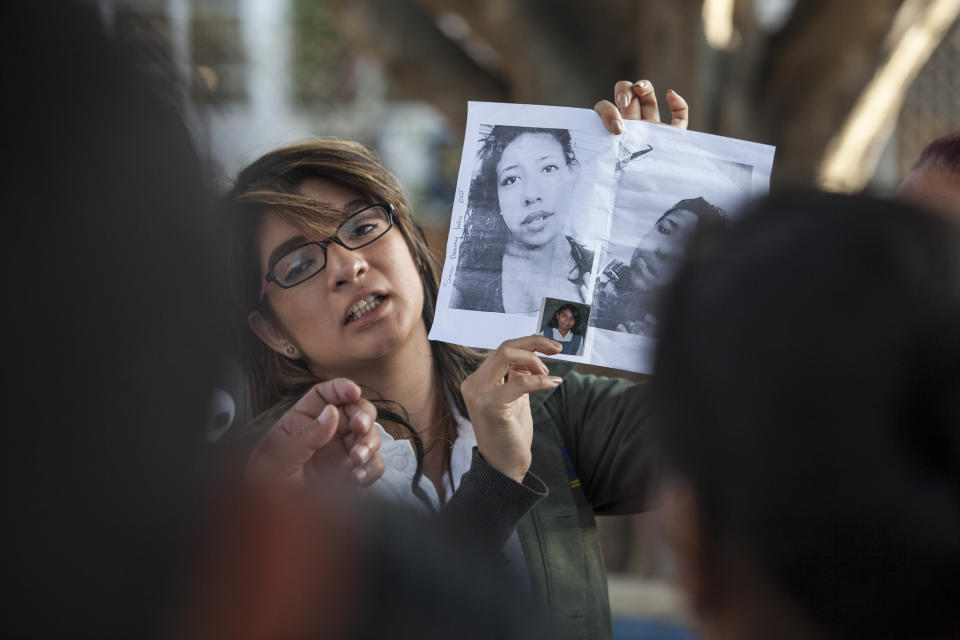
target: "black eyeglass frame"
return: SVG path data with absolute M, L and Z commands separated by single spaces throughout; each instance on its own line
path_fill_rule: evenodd
M 270 264 L 267 272 L 262 281 L 258 301 L 261 305 L 265 297 L 268 283 L 272 282 L 283 289 L 289 289 L 297 286 L 312 278 L 324 270 L 327 264 L 327 245 L 333 242 L 351 251 L 365 247 L 383 237 L 394 225 L 394 214 L 397 208 L 393 205 L 386 203 L 373 203 L 354 212 L 342 222 L 338 226 L 334 234 L 324 240 L 307 242 L 292 248 L 276 259 Z M 324 260 L 323 266 L 307 277 L 293 284 L 287 285 L 280 283 L 273 272 L 275 265 L 292 253 L 310 245 L 316 245 L 320 247 Z M 382 208 L 386 215 L 388 226 L 377 236 L 361 244 L 352 247 L 347 245 L 340 239 L 339 234 L 346 224 L 357 216 L 376 207 Z

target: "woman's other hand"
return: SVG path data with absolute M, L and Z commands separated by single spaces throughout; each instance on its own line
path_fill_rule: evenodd
M 302 488 L 321 477 L 340 476 L 347 477 L 361 486 L 368 486 L 383 475 L 384 463 L 378 452 L 381 442 L 380 431 L 373 426 L 377 411 L 370 402 L 362 398 L 360 388 L 350 380 L 338 378 L 314 386 L 289 410 L 284 414 L 256 446 L 247 464 L 246 479 L 256 483 L 288 483 Z
M 649 80 L 640 80 L 636 82 L 620 81 L 615 84 L 614 94 L 615 104 L 603 99 L 594 105 L 594 110 L 599 114 L 606 128 L 613 134 L 622 134 L 624 130 L 623 119 L 638 120 L 655 123 L 661 123 L 657 100 L 654 88 Z M 666 100 L 671 112 L 670 126 L 686 129 L 688 125 L 689 109 L 685 100 L 671 89 L 666 92 Z
M 534 351 L 550 355 L 557 355 L 563 350 L 559 344 L 543 336 L 535 335 L 503 342 L 461 385 L 461 391 L 476 434 L 478 451 L 489 465 L 518 482 L 522 482 L 530 466 L 532 457 L 531 450 L 533 427 L 528 393 L 554 388 L 563 382 L 561 378 L 549 375 L 549 371 Z

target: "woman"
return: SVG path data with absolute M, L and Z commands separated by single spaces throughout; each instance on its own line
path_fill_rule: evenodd
M 569 226 L 569 204 L 579 168 L 569 130 L 497 125 L 485 137 L 478 155 L 479 169 L 471 182 L 467 218 L 450 307 L 469 310 L 520 313 L 537 311 L 544 296 L 583 300 L 594 254 L 566 232 Z
M 561 344 L 563 355 L 579 355 L 583 339 L 580 324 L 581 318 L 579 310 L 573 304 L 563 304 L 554 312 L 542 334 Z
M 413 221 L 399 185 L 368 150 L 355 143 L 326 141 L 287 147 L 268 154 L 243 171 L 226 201 L 230 218 L 235 289 L 250 329 L 246 349 L 254 410 L 261 414 L 239 437 L 252 448 L 245 470 L 249 480 L 303 486 L 322 481 L 323 473 L 353 473 L 357 481 L 389 495 L 434 510 L 489 549 L 502 550 L 523 585 L 529 586 L 574 638 L 603 638 L 611 635 L 604 571 L 593 513 L 626 513 L 644 508 L 652 454 L 645 445 L 646 387 L 578 375 L 559 362 L 550 371 L 534 352 L 558 354 L 562 347 L 541 335 L 507 341 L 484 359 L 471 349 L 426 340 L 438 291 L 437 264 Z M 656 100 L 649 82 L 617 84 L 619 108 L 605 101 L 595 106 L 609 131 L 622 132 L 622 118 L 655 120 Z M 676 126 L 685 126 L 686 106 L 671 93 Z M 373 427 L 374 416 L 384 428 Z

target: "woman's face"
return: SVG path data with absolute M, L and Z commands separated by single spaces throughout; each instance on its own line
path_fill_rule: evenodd
M 651 229 L 642 238 L 633 261 L 631 277 L 634 288 L 638 290 L 653 290 L 666 284 L 677 270 L 686 255 L 686 246 L 698 223 L 698 216 L 691 211 L 679 209 L 664 217 Z
M 569 331 L 575 326 L 576 322 L 574 315 L 569 309 L 564 308 L 557 313 L 556 317 L 558 328 L 563 331 Z
M 400 230 L 395 227 L 366 247 L 351 251 L 335 243 L 327 244 L 327 262 L 324 269 L 307 281 L 286 290 L 271 282 L 265 294 L 275 317 L 271 323 L 276 335 L 258 329 L 252 312 L 250 323 L 255 332 L 270 346 L 283 355 L 290 344 L 296 347 L 312 372 L 319 376 L 349 375 L 373 364 L 422 332 L 426 342 L 426 331 L 421 317 L 424 300 L 420 274 Z M 257 236 L 261 274 L 266 274 L 270 262 L 299 244 L 323 239 L 308 237 L 275 214 L 267 213 Z M 369 199 L 337 183 L 325 179 L 311 178 L 303 182 L 298 189 L 300 193 L 344 210 L 344 216 L 371 203 Z M 356 317 L 361 306 L 367 311 Z
M 511 240 L 528 247 L 537 247 L 548 243 L 561 233 L 567 221 L 568 206 L 576 173 L 567 163 L 561 143 L 550 133 L 523 133 L 507 145 L 496 168 L 500 213 L 511 234 Z

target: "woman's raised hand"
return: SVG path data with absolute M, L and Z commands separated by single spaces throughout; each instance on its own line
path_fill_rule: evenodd
M 615 104 L 605 100 L 598 101 L 593 108 L 600 116 L 606 128 L 612 133 L 620 135 L 624 130 L 623 119 L 638 120 L 655 123 L 661 123 L 657 100 L 654 88 L 649 80 L 640 80 L 636 82 L 623 81 L 616 82 L 614 90 Z M 671 89 L 666 92 L 666 101 L 671 113 L 670 126 L 687 129 L 689 117 L 689 109 L 685 100 Z
M 378 452 L 381 442 L 380 431 L 373 426 L 376 415 L 376 408 L 361 396 L 361 389 L 353 382 L 341 377 L 314 386 L 289 410 L 284 414 L 256 446 L 247 464 L 246 480 L 257 483 L 286 483 L 305 488 L 313 480 L 340 475 L 364 486 L 370 485 L 384 473 L 384 463 Z
M 531 464 L 531 450 L 533 426 L 528 393 L 536 391 L 554 388 L 563 382 L 561 378 L 549 375 L 549 370 L 534 351 L 554 356 L 562 351 L 561 345 L 543 336 L 535 335 L 503 342 L 461 385 L 461 391 L 476 435 L 478 451 L 489 465 L 518 482 L 522 481 Z

